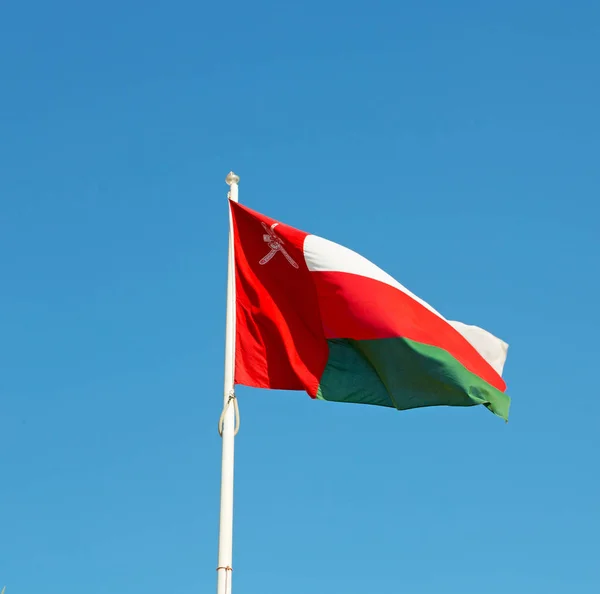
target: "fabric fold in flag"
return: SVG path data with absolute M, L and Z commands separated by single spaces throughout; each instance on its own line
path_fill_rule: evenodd
M 438 312 L 373 263 L 348 248 L 278 222 L 230 200 L 233 227 L 236 282 L 236 336 L 235 383 L 265 389 L 304 390 L 313 398 L 331 401 L 379 405 L 403 410 L 436 405 L 462 406 L 483 405 L 500 417 L 508 419 L 510 402 L 502 376 L 508 345 L 485 330 L 474 326 L 447 320 Z

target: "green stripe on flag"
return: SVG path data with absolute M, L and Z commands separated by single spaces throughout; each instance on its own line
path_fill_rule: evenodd
M 321 379 L 317 397 L 329 401 L 369 404 L 396 408 L 400 410 L 439 405 L 456 406 L 471 406 L 481 404 L 503 419 L 508 420 L 510 401 L 509 397 L 468 370 L 445 350 L 403 338 L 389 338 L 372 340 L 329 339 L 329 359 Z

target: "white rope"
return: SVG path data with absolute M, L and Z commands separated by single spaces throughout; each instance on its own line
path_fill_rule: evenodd
M 219 434 L 222 438 L 223 433 L 223 429 L 225 416 L 227 412 L 228 408 L 232 401 L 234 405 L 235 423 L 234 436 L 238 434 L 240 426 L 240 415 L 238 403 L 237 398 L 232 390 L 221 414 L 218 425 Z

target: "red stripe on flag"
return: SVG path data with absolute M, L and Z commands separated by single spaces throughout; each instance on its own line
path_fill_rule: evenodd
M 501 391 L 507 389 L 504 380 L 463 336 L 444 320 L 405 293 L 394 287 L 373 279 L 349 273 L 329 272 L 311 272 L 317 291 L 323 326 L 326 338 L 375 339 L 402 337 L 444 349 L 470 371 Z
M 328 358 L 328 345 L 322 329 L 316 292 L 304 258 L 302 247 L 307 234 L 286 225 L 278 224 L 273 228 L 274 220 L 236 203 L 230 202 L 233 220 L 236 279 L 236 338 L 235 383 L 254 387 L 290 390 L 305 390 L 314 398 Z M 282 242 L 278 249 L 275 243 L 278 237 Z

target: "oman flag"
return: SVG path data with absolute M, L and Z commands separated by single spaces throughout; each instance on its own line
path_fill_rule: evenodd
M 482 404 L 502 418 L 508 419 L 510 398 L 504 393 L 506 386 L 501 376 L 508 348 L 507 344 L 481 328 L 447 320 L 439 313 L 374 264 L 351 250 L 325 239 L 298 230 L 230 201 L 234 239 L 236 320 L 235 383 L 254 387 L 289 390 L 305 390 L 311 397 L 331 401 L 380 405 L 402 410 L 435 405 L 468 406 Z

